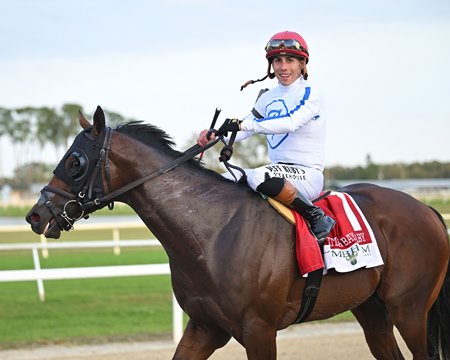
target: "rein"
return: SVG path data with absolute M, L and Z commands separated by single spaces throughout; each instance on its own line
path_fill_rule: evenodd
M 227 169 L 237 181 L 237 179 L 231 168 L 238 170 L 243 174 L 242 178 L 245 179 L 245 172 L 241 168 L 232 165 L 228 163 L 233 153 L 232 144 L 233 146 L 237 131 L 233 131 L 227 144 L 221 135 L 217 137 L 204 146 L 195 145 L 185 151 L 182 156 L 176 159 L 132 182 L 116 190 L 112 190 L 112 184 L 108 156 L 111 148 L 112 134 L 112 129 L 108 127 L 104 136 L 103 143 L 97 163 L 90 177 L 86 182 L 80 192 L 76 195 L 67 191 L 48 185 L 44 187 L 41 191 L 46 206 L 52 214 L 60 229 L 68 231 L 73 229 L 73 224 L 82 218 L 87 218 L 89 214 L 106 205 L 111 211 L 114 205 L 113 200 L 121 195 L 154 178 L 165 173 L 200 154 L 217 144 L 221 140 L 225 145 L 220 154 L 219 161 L 224 163 Z M 46 192 L 54 193 L 69 200 L 64 205 L 62 212 L 58 213 L 58 208 L 53 204 Z M 214 127 L 221 110 L 220 108 L 216 108 L 210 128 L 210 132 L 215 132 Z M 103 183 L 102 168 L 103 163 L 108 188 L 108 192 L 106 195 Z M 102 186 L 100 191 L 95 187 Z M 100 173 L 100 179 L 97 177 Z
M 184 155 L 172 161 L 150 173 L 128 184 L 101 197 L 88 202 L 83 203 L 81 206 L 82 210 L 88 212 L 94 208 L 100 207 L 106 203 L 108 203 L 117 197 L 142 184 L 156 177 L 165 173 L 183 163 L 191 159 L 197 155 L 210 148 L 223 138 L 219 137 L 206 145 L 202 147 L 198 145 L 195 145 L 186 151 Z
M 109 189 L 109 193 L 99 198 L 83 203 L 79 203 L 81 208 L 82 212 L 91 212 L 107 203 L 111 210 L 111 201 L 115 198 L 144 183 L 156 177 L 165 173 L 201 153 L 199 162 L 205 151 L 212 147 L 221 140 L 223 141 L 223 136 L 218 137 L 204 146 L 200 146 L 196 144 L 185 151 L 183 156 L 182 156 L 152 172 L 116 190 L 112 191 L 109 169 L 109 164 L 107 160 L 108 150 L 110 150 L 111 136 L 109 134 L 106 148 L 104 147 L 106 155 L 105 168 Z M 225 165 L 232 175 L 236 178 L 230 169 L 228 162 L 230 159 L 232 154 L 232 145 L 236 136 L 236 132 L 233 132 L 229 144 L 225 146 L 221 153 L 219 160 L 224 162 Z M 214 128 L 221 110 L 220 108 L 216 108 L 210 127 L 211 131 L 215 131 Z M 228 157 L 222 154 L 227 147 L 231 148 L 231 152 Z M 108 128 L 108 133 L 112 133 L 111 128 Z
M 46 206 L 52 214 L 56 221 L 60 230 L 68 231 L 73 229 L 73 224 L 77 221 L 107 204 L 110 210 L 113 208 L 113 200 L 119 196 L 142 184 L 163 174 L 214 146 L 218 142 L 224 139 L 222 136 L 218 137 L 204 146 L 195 145 L 184 152 L 184 155 L 166 164 L 152 172 L 118 189 L 112 191 L 112 184 L 110 174 L 110 168 L 108 160 L 108 155 L 111 148 L 112 133 L 112 129 L 108 127 L 100 153 L 100 156 L 90 177 L 86 182 L 81 191 L 76 195 L 67 191 L 48 185 L 44 187 L 41 191 Z M 95 183 L 101 171 L 103 162 L 105 170 L 107 183 L 109 192 L 102 196 L 93 197 Z M 49 198 L 47 192 L 54 193 L 69 200 L 64 205 L 62 212 L 58 213 L 58 209 Z

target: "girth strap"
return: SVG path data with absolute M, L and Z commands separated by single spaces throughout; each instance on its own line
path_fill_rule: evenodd
M 320 290 L 321 282 L 323 274 L 323 267 L 312 272 L 308 273 L 306 280 L 305 288 L 303 292 L 302 298 L 301 305 L 297 318 L 294 323 L 298 324 L 304 321 L 308 318 L 311 313 L 313 309 Z M 323 199 L 329 195 L 331 191 L 327 191 L 317 198 L 312 201 L 313 203 Z M 323 244 L 321 247 L 319 244 L 323 257 Z
M 294 323 L 298 324 L 304 321 L 308 318 L 312 311 L 314 307 L 317 297 L 319 293 L 323 272 L 323 267 L 312 272 L 308 273 L 306 280 L 305 288 L 303 292 L 300 310 L 298 315 Z

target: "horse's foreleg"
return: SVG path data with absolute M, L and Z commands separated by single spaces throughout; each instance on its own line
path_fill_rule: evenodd
M 191 320 L 189 320 L 183 335 L 176 349 L 173 360 L 201 360 L 208 359 L 215 350 L 222 347 L 227 344 L 231 337 L 231 335 L 221 329 L 208 326 L 201 326 L 196 324 Z
M 242 341 L 245 348 L 248 360 L 276 360 L 277 355 L 276 342 L 276 329 L 272 328 L 267 324 L 263 322 L 259 322 L 258 320 L 253 318 L 249 323 L 243 326 Z

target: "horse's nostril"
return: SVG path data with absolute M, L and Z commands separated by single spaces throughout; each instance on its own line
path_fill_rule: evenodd
M 26 220 L 31 224 L 39 223 L 40 219 L 40 217 L 39 215 L 35 213 L 32 213 L 27 216 Z

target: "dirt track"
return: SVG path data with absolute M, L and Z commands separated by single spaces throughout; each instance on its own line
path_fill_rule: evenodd
M 373 359 L 368 349 L 359 325 L 355 323 L 331 323 L 327 324 L 305 324 L 291 327 L 279 333 L 277 342 L 278 348 L 278 360 L 328 360 L 343 359 L 352 360 Z M 53 346 L 37 348 L 32 350 L 16 350 L 0 351 L 0 360 L 138 360 L 168 360 L 172 358 L 175 347 L 171 342 L 151 342 L 149 343 L 117 343 L 106 345 L 67 346 Z M 210 359 L 215 360 L 246 360 L 245 351 L 238 343 L 232 341 L 225 347 L 215 352 Z M 407 359 L 412 359 L 403 342 L 398 340 L 402 351 Z

